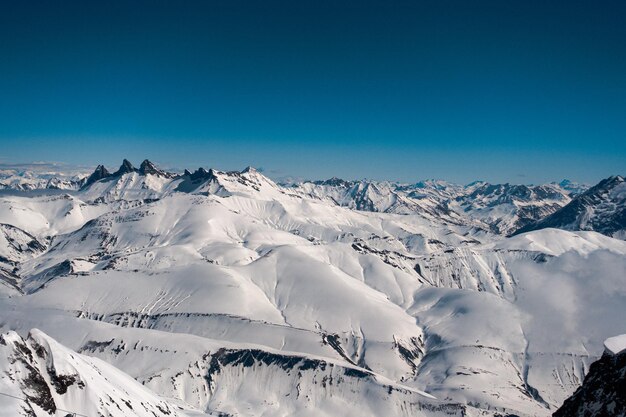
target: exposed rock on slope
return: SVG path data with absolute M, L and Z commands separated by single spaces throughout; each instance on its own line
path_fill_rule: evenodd
M 569 193 L 556 184 L 550 184 L 535 186 L 504 184 L 496 184 L 480 183 L 466 188 L 467 193 L 455 199 L 465 214 L 471 218 L 480 220 L 489 225 L 492 231 L 499 234 L 508 234 L 555 212 L 570 201 Z
M 329 201 L 338 205 L 358 210 L 402 214 L 417 214 L 455 223 L 470 224 L 486 228 L 495 233 L 507 234 L 553 213 L 569 202 L 571 190 L 567 190 L 556 184 L 533 186 L 476 182 L 463 187 L 443 181 L 425 181 L 412 184 L 404 184 L 364 180 L 360 181 L 345 181 L 335 177 L 325 181 L 306 182 L 290 185 L 293 189 L 305 195 Z
M 80 355 L 63 346 L 39 330 L 32 330 L 27 339 L 22 339 L 15 331 L 0 335 L 0 390 L 2 394 L 0 416 L 35 416 L 77 414 L 91 416 L 129 417 L 182 416 L 175 407 L 163 400 L 123 372 L 100 360 Z
M 95 182 L 111 176 L 111 175 L 107 169 L 102 165 L 98 165 L 94 171 L 86 180 L 83 186 L 83 187 L 87 187 Z
M 626 335 L 622 335 L 619 340 L 607 340 L 607 348 L 603 356 L 597 361 L 592 364 L 581 386 L 552 416 L 557 417 L 626 417 Z
M 626 183 L 622 176 L 612 176 L 604 180 L 573 199 L 569 204 L 545 218 L 518 230 L 515 234 L 549 227 L 570 230 L 590 230 L 622 239 L 626 237 Z
M 19 264 L 42 253 L 46 250 L 46 245 L 29 233 L 17 227 L 7 224 L 0 223 L 0 294 L 14 294 L 20 291 L 20 284 L 21 278 L 17 273 Z

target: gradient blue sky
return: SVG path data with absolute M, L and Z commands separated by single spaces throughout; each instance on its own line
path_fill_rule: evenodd
M 211 166 L 226 170 L 252 165 L 263 168 L 272 176 L 369 178 L 411 181 L 426 178 L 440 178 L 463 183 L 479 178 L 494 182 L 541 182 L 568 178 L 589 183 L 626 170 L 626 1 L 619 1 L 298 1 L 2 1 L 0 13 L 0 162 L 60 161 L 75 164 L 118 166 L 124 156 L 138 163 L 146 157 L 169 167 Z

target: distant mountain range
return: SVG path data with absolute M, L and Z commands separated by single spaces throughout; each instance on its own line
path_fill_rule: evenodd
M 571 230 L 595 230 L 607 235 L 620 234 L 624 227 L 624 194 L 619 186 L 624 178 L 616 175 L 603 181 L 580 198 L 575 198 L 591 187 L 566 180 L 560 182 L 540 185 L 494 184 L 479 181 L 463 186 L 439 180 L 428 180 L 410 184 L 371 180 L 347 181 L 339 178 L 283 184 L 276 184 L 264 177 L 275 186 L 304 196 L 325 200 L 337 205 L 357 210 L 401 214 L 417 214 L 460 224 L 471 224 L 498 234 L 508 235 L 548 227 L 556 227 Z M 219 182 L 215 174 L 235 176 L 235 172 L 226 173 L 215 170 L 199 169 L 193 172 L 173 173 L 160 169 L 149 160 L 144 160 L 137 169 L 128 160 L 124 160 L 121 166 L 112 172 L 100 164 L 90 176 L 59 177 L 48 174 L 41 176 L 34 172 L 23 171 L 17 176 L 14 170 L 9 173 L 0 173 L 0 189 L 19 190 L 54 189 L 73 191 L 83 189 L 100 180 L 112 180 L 133 172 L 143 176 L 148 174 L 182 183 L 170 190 L 193 192 L 201 185 L 213 178 L 214 183 Z M 600 220 L 595 220 L 592 213 L 597 210 L 607 212 Z M 603 190 L 607 192 L 615 187 L 619 187 L 614 192 L 604 195 Z

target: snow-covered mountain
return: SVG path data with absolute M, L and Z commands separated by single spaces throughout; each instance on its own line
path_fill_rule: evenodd
M 84 183 L 84 178 L 79 176 L 64 176 L 47 174 L 41 175 L 30 172 L 17 172 L 13 170 L 0 170 L 0 190 L 16 190 L 20 191 L 44 189 L 73 190 L 78 190 Z
M 99 167 L 79 191 L 0 194 L 0 328 L 26 339 L 32 328 L 39 329 L 78 354 L 98 358 L 128 374 L 178 412 L 190 415 L 277 416 L 291 415 L 434 416 L 550 415 L 581 383 L 592 362 L 600 357 L 602 340 L 624 331 L 626 242 L 591 231 L 538 230 L 508 238 L 487 224 L 479 210 L 507 203 L 515 207 L 570 195 L 558 187 L 494 187 L 481 183 L 460 187 L 436 181 L 405 186 L 337 181 L 280 186 L 252 168 L 233 172 L 200 169 L 176 175 L 161 170 L 146 160 L 136 169 L 126 160 L 117 171 Z M 469 194 L 476 192 L 476 208 L 465 210 Z M 394 211 L 414 203 L 413 210 Z
M 308 181 L 278 185 L 284 192 L 300 194 L 302 196 L 319 199 L 341 206 L 357 210 L 401 214 L 419 214 L 457 224 L 470 224 L 500 234 L 509 234 L 548 216 L 570 202 L 571 198 L 583 192 L 588 187 L 566 180 L 556 183 L 534 186 L 508 184 L 491 184 L 480 181 L 462 186 L 439 180 L 430 180 L 409 184 L 393 182 L 364 180 L 358 181 L 347 181 L 337 178 L 321 181 Z M 0 176 L 0 189 L 24 190 L 45 189 L 78 190 L 90 187 L 93 183 L 103 180 L 112 185 L 125 174 L 136 173 L 131 182 L 139 180 L 139 187 L 156 191 L 155 195 L 161 195 L 159 184 L 177 183 L 176 191 L 195 192 L 198 185 L 203 184 L 208 192 L 215 192 L 210 187 L 210 172 L 215 173 L 220 171 L 201 168 L 193 172 L 187 171 L 181 174 L 161 170 L 148 160 L 144 160 L 138 169 L 125 160 L 117 170 L 110 171 L 101 164 L 89 176 L 79 177 L 55 176 L 49 173 L 42 175 L 24 170 L 17 175 L 15 170 L 10 171 L 11 175 Z M 241 172 L 221 172 L 222 178 L 237 177 Z M 142 184 L 141 180 L 147 178 L 146 173 L 158 184 Z M 180 178 L 187 180 L 181 184 Z
M 1 399 L 0 416 L 14 417 L 20 416 L 71 415 L 95 416 L 144 417 L 162 416 L 183 417 L 178 408 L 167 403 L 135 380 L 118 369 L 96 358 L 78 354 L 63 346 L 39 330 L 33 329 L 25 340 L 13 331 L 0 336 L 0 384 Z
M 566 181 L 536 186 L 504 184 L 491 184 L 480 181 L 461 186 L 441 181 L 424 181 L 413 184 L 405 184 L 370 181 L 349 181 L 334 178 L 325 181 L 305 182 L 290 185 L 303 195 L 328 201 L 338 205 L 358 210 L 403 214 L 413 214 L 417 213 L 453 223 L 473 224 L 499 234 L 508 234 L 555 212 L 570 202 L 571 197 L 579 193 L 582 186 Z
M 293 189 L 304 195 L 329 201 L 340 206 L 363 211 L 380 212 L 402 214 L 410 214 L 418 212 L 438 218 L 454 221 L 460 221 L 457 215 L 449 209 L 446 202 L 460 193 L 460 187 L 442 182 L 431 181 L 408 185 L 386 182 L 364 181 L 346 181 L 336 178 L 323 181 L 307 182 L 292 185 Z
M 479 220 L 488 225 L 493 232 L 500 234 L 508 234 L 549 215 L 560 209 L 570 201 L 570 192 L 555 184 L 534 186 L 503 184 L 476 183 L 466 187 L 467 193 L 456 198 L 457 203 L 468 217 Z
M 73 166 L 57 163 L 36 162 L 29 164 L 12 164 L 4 162 L 0 164 L 0 190 L 9 190 L 26 191 L 46 189 L 47 190 L 78 190 L 84 183 L 89 168 Z
M 612 176 L 602 181 L 593 187 L 575 197 L 569 204 L 550 215 L 520 229 L 517 233 L 551 227 L 569 230 L 592 230 L 622 239 L 626 238 L 626 183 L 623 176 Z
M 0 224 L 0 294 L 9 294 L 21 291 L 18 285 L 20 279 L 15 273 L 21 262 L 40 254 L 46 249 L 45 244 L 39 241 L 32 235 L 16 227 L 9 224 Z

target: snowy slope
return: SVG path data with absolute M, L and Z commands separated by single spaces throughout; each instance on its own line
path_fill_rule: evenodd
M 442 182 L 423 182 L 411 185 L 363 180 L 364 181 L 346 181 L 335 178 L 326 181 L 308 182 L 292 185 L 292 189 L 300 194 L 310 197 L 316 198 L 356 210 L 402 214 L 411 214 L 418 213 L 454 223 L 460 222 L 460 216 L 449 209 L 447 200 L 457 195 L 459 187 Z
M 605 340 L 604 345 L 607 350 L 611 353 L 615 355 L 619 354 L 626 349 L 626 335 L 620 335 L 618 336 L 614 336 Z
M 3 394 L 0 416 L 43 416 L 75 413 L 88 416 L 94 415 L 151 417 L 156 415 L 163 416 L 182 416 L 175 407 L 160 398 L 132 378 L 110 365 L 98 359 L 81 355 L 63 346 L 42 332 L 36 329 L 31 331 L 26 339 L 22 339 L 16 332 L 10 332 L 0 335 L 0 390 Z
M 0 223 L 6 224 L 0 250 L 11 276 L 12 291 L 0 292 L 0 327 L 25 334 L 38 327 L 75 351 L 99 358 L 123 370 L 157 394 L 197 411 L 238 415 L 493 415 L 548 416 L 580 385 L 591 363 L 602 354 L 602 340 L 623 331 L 626 242 L 596 233 L 545 229 L 507 238 L 489 228 L 483 219 L 463 214 L 458 197 L 484 186 L 453 187 L 440 181 L 387 188 L 332 182 L 282 187 L 251 168 L 233 172 L 200 169 L 180 175 L 168 174 L 146 161 L 136 170 L 127 160 L 114 174 L 100 169 L 97 178 L 78 192 L 40 195 L 0 195 Z M 342 189 L 358 190 L 372 210 L 334 201 Z M 395 202 L 420 201 L 415 212 L 387 210 L 393 193 L 403 197 Z M 430 210 L 442 201 L 453 202 L 450 212 Z M 497 193 L 483 193 L 481 207 L 487 207 Z M 531 200 L 540 199 L 535 188 Z
M 360 210 L 404 214 L 419 214 L 454 223 L 471 224 L 486 228 L 497 234 L 509 234 L 549 215 L 560 209 L 571 200 L 570 196 L 579 193 L 583 186 L 566 182 L 534 186 L 506 184 L 491 184 L 483 182 L 476 182 L 463 186 L 435 180 L 424 181 L 413 184 L 405 184 L 364 180 L 360 181 L 346 181 L 336 178 L 324 181 L 306 182 L 292 184 L 291 188 L 304 195 L 325 200 L 338 205 Z
M 85 174 L 84 169 L 75 167 L 64 166 L 63 164 L 47 163 L 19 164 L 11 164 L 3 163 L 0 167 L 0 190 L 22 190 L 20 191 L 42 189 L 77 190 L 84 184 Z
M 8 173 L 0 171 L 0 190 L 16 190 L 20 191 L 46 189 L 71 190 L 76 190 L 83 186 L 84 182 L 84 178 L 75 176 L 70 178 L 45 175 L 41 176 L 29 172 L 23 173 Z
M 612 176 L 600 182 L 600 183 L 574 198 L 569 204 L 549 216 L 539 220 L 520 229 L 517 233 L 550 227 L 554 227 L 569 230 L 591 230 L 622 239 L 626 238 L 626 182 L 622 176 Z
M 556 184 L 550 184 L 535 186 L 500 184 L 478 183 L 466 187 L 466 193 L 456 198 L 459 208 L 471 218 L 477 219 L 489 225 L 492 231 L 501 234 L 509 234 L 535 221 L 543 218 L 553 213 L 570 202 L 569 192 Z
M 365 416 L 388 415 L 425 415 L 432 416 L 477 415 L 478 411 L 462 405 L 439 401 L 427 394 L 392 382 L 384 377 L 342 361 L 275 350 L 261 346 L 233 343 L 151 330 L 125 329 L 88 320 L 65 318 L 62 323 L 72 323 L 72 330 L 64 329 L 52 317 L 47 324 L 49 333 L 60 333 L 83 355 L 95 356 L 113 364 L 133 375 L 148 388 L 161 391 L 169 397 L 179 397 L 178 403 L 188 410 L 191 405 L 197 409 L 232 415 L 361 415 Z M 117 384 L 123 387 L 129 383 L 122 381 Z

